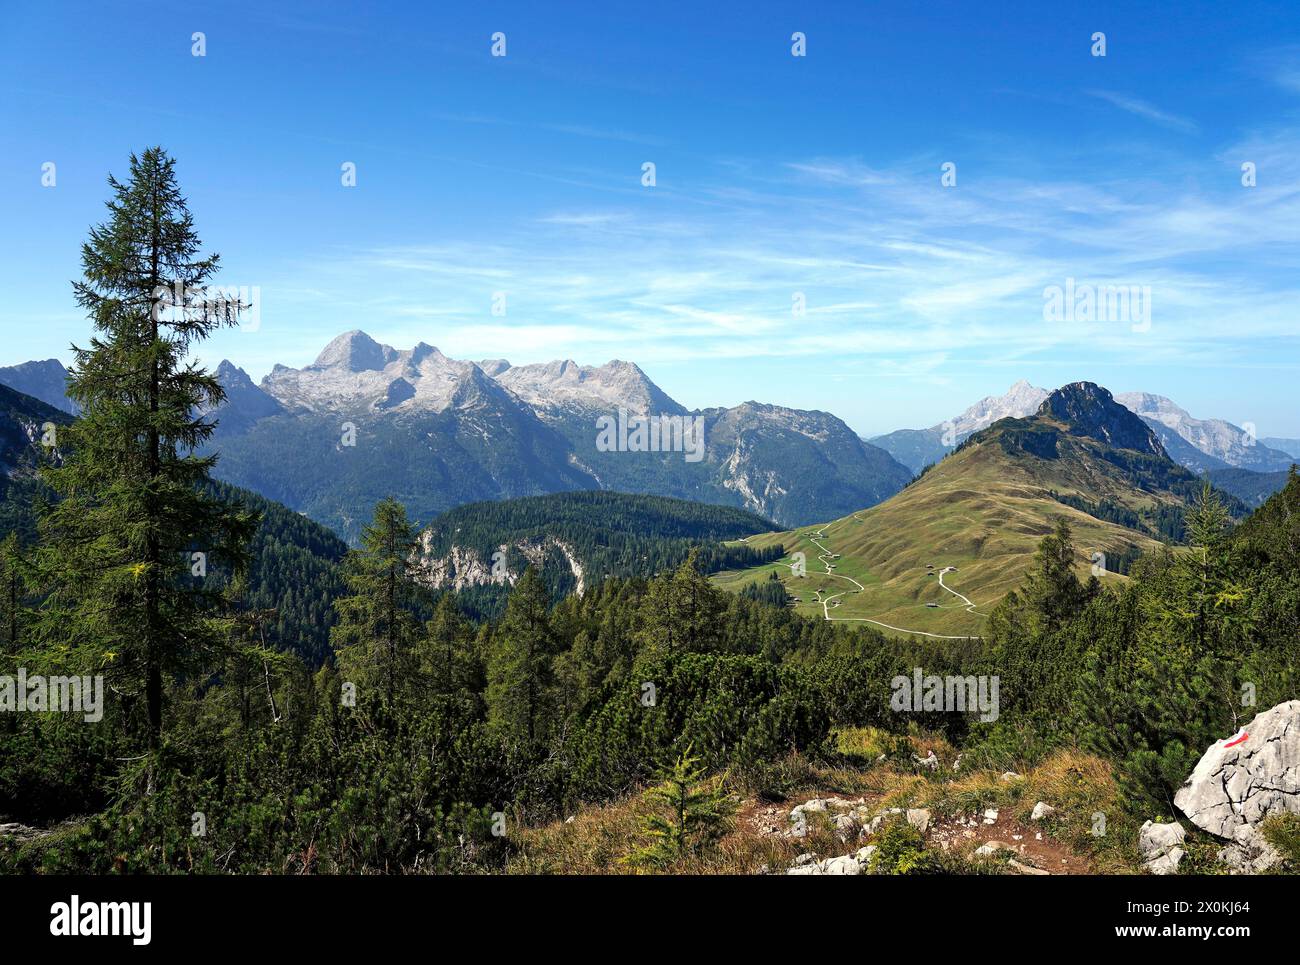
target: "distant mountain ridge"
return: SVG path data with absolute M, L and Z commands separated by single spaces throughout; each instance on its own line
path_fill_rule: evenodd
M 1031 416 L 1048 396 L 1047 390 L 1031 385 L 1027 380 L 1019 380 L 1002 396 L 987 396 L 972 405 L 954 418 L 926 429 L 903 429 L 870 439 L 870 443 L 884 449 L 915 473 L 919 473 L 925 466 L 937 462 L 972 434 L 1003 418 Z
M 70 414 L 76 414 L 76 406 L 66 395 L 68 369 L 57 359 L 52 358 L 41 361 L 29 361 L 14 366 L 0 367 L 0 384 L 37 399 L 47 404 Z
M 691 412 L 660 389 L 636 364 L 617 359 L 596 367 L 567 360 L 516 366 L 505 359 L 456 360 L 425 343 L 400 351 L 354 329 L 331 340 L 312 363 L 299 370 L 277 364 L 259 385 L 227 359 L 215 370 L 228 399 L 213 415 L 221 423 L 213 446 L 223 452 L 234 480 L 354 536 L 380 477 L 424 519 L 462 502 L 583 489 L 641 492 L 742 507 L 789 524 L 875 505 L 900 490 L 913 474 L 945 457 L 972 435 L 1005 418 L 1034 416 L 1050 393 L 1023 380 L 929 429 L 902 429 L 864 442 L 832 414 L 752 402 Z M 1240 469 L 1269 474 L 1269 481 L 1225 473 L 1226 487 L 1254 498 L 1296 460 L 1300 440 L 1254 439 L 1245 430 L 1222 419 L 1195 419 L 1165 396 L 1133 391 L 1114 398 L 1144 420 L 1171 459 L 1196 473 Z M 678 452 L 603 452 L 596 442 L 595 420 L 621 411 L 632 417 L 660 416 L 703 419 L 706 446 L 697 465 L 684 465 Z M 69 413 L 74 408 L 66 394 L 67 369 L 55 358 L 0 369 L 0 381 Z M 352 448 L 344 438 L 344 423 L 353 427 L 352 441 L 372 455 L 348 463 L 330 458 Z
M 661 390 L 633 363 L 615 359 L 601 366 L 582 366 L 570 360 L 520 366 L 512 366 L 504 360 L 494 360 L 497 364 L 490 375 L 544 416 L 564 410 L 586 413 L 607 413 L 620 406 L 639 415 L 654 414 L 685 414 L 687 410 Z
M 1265 445 L 1275 450 L 1280 451 L 1295 458 L 1300 459 L 1300 439 L 1296 439 L 1277 437 L 1264 437 L 1260 441 Z
M 1198 452 L 1200 457 L 1187 452 L 1183 446 L 1176 446 L 1184 465 L 1196 471 L 1230 468 L 1249 469 L 1262 472 L 1285 471 L 1295 459 L 1287 452 L 1276 450 L 1257 440 L 1244 429 L 1221 419 L 1197 419 L 1166 397 L 1144 392 L 1121 393 L 1116 399 L 1143 419 L 1166 438 L 1171 431 Z
M 1235 468 L 1271 473 L 1286 470 L 1300 452 L 1300 440 L 1274 439 L 1255 439 L 1244 429 L 1222 419 L 1196 419 L 1165 396 L 1144 392 L 1128 392 L 1113 396 L 1116 401 L 1138 415 L 1151 428 L 1172 460 L 1197 473 Z M 886 450 L 916 473 L 926 466 L 940 460 L 973 433 L 1005 417 L 1022 418 L 1035 414 L 1049 393 L 1021 379 L 1003 395 L 985 397 L 954 418 L 927 429 L 902 429 L 868 440 Z
M 453 359 L 423 342 L 408 350 L 393 349 L 354 329 L 330 341 L 311 364 L 299 370 L 277 364 L 258 386 L 236 365 L 224 360 L 217 371 L 229 398 L 214 414 L 220 425 L 211 447 L 222 454 L 222 477 L 307 513 L 353 538 L 374 501 L 387 494 L 405 501 L 416 519 L 427 519 L 460 503 L 587 489 L 643 493 L 738 507 L 790 524 L 872 505 L 902 489 L 912 474 L 883 450 L 863 442 L 835 415 L 756 403 L 691 412 L 660 390 L 636 364 L 617 359 L 600 366 L 583 366 L 569 360 L 515 367 L 503 358 L 476 362 Z M 698 420 L 703 429 L 703 450 L 686 460 L 682 451 L 610 451 L 599 443 L 597 418 L 623 416 Z

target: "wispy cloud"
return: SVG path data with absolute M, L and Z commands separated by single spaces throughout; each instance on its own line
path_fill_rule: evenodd
M 1300 44 L 1290 44 L 1257 53 L 1251 60 L 1251 72 L 1270 80 L 1280 87 L 1292 93 L 1300 94 Z
M 609 127 L 567 122 L 523 121 L 481 114 L 464 114 L 437 112 L 431 115 L 435 119 L 443 122 L 475 125 L 526 128 L 580 137 L 652 146 L 661 146 L 666 142 L 661 138 Z
M 503 224 L 490 240 L 365 248 L 303 263 L 282 287 L 333 287 L 334 298 L 312 302 L 339 315 L 319 327 L 341 330 L 359 326 L 397 346 L 424 340 L 460 357 L 506 357 L 519 364 L 568 356 L 590 364 L 621 356 L 649 365 L 706 359 L 824 359 L 839 372 L 937 379 L 981 365 L 1032 365 L 1078 356 L 1109 364 L 1251 366 L 1250 339 L 1292 339 L 1300 284 L 1293 282 L 1300 243 L 1300 176 L 1270 160 L 1266 185 L 1243 189 L 1228 162 L 1240 157 L 1285 158 L 1300 150 L 1300 132 L 1281 129 L 1222 146 L 1223 178 L 1212 188 L 1198 187 L 1192 174 L 1206 168 L 1199 157 L 1163 171 L 1160 179 L 1112 174 L 1105 179 L 1044 178 L 1040 172 L 964 178 L 959 188 L 945 189 L 928 162 L 868 168 L 855 158 L 791 158 L 775 166 L 719 164 L 713 177 L 698 176 L 671 195 L 656 193 L 554 209 Z M 1150 286 L 1152 293 L 1152 327 L 1139 335 L 1123 324 L 1050 324 L 1043 319 L 1043 290 L 1069 279 L 1082 283 Z M 507 316 L 491 314 L 495 293 L 506 292 Z M 726 194 L 728 202 L 705 207 L 694 202 Z
M 1103 90 L 1088 90 L 1088 95 L 1105 101 L 1122 110 L 1155 123 L 1168 129 L 1191 133 L 1198 132 L 1198 126 L 1191 120 L 1163 110 L 1142 99 L 1118 92 Z

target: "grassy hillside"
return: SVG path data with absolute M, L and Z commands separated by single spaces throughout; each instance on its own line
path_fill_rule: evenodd
M 1116 563 L 1158 546 L 1159 522 L 1185 507 L 1184 488 L 1196 483 L 1194 476 L 1164 458 L 1113 447 L 1071 433 L 1063 422 L 1042 416 L 1026 420 L 1005 420 L 977 435 L 888 502 L 826 524 L 752 537 L 746 543 L 758 549 L 781 544 L 789 554 L 806 553 L 806 578 L 791 575 L 791 557 L 762 567 L 722 572 L 714 582 L 734 591 L 778 572 L 801 613 L 871 623 L 891 633 L 912 631 L 940 636 L 980 635 L 990 608 L 1022 579 L 1040 538 L 1049 532 L 1056 517 L 1066 518 L 1074 533 L 1080 575 L 1089 575 L 1093 551 L 1107 555 L 1107 580 L 1119 579 Z M 1061 500 L 1122 509 L 1143 531 L 1099 519 Z

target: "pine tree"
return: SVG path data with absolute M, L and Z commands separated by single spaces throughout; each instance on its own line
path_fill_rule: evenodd
M 163 728 L 164 681 L 170 673 L 200 668 L 226 637 L 217 588 L 204 584 L 206 558 L 242 568 L 257 517 L 217 498 L 206 488 L 217 457 L 194 454 L 216 426 L 204 416 L 225 399 L 216 378 L 189 359 L 194 346 L 220 327 L 237 324 L 243 303 L 210 296 L 205 288 L 218 270 L 218 255 L 200 256 L 201 244 L 175 177 L 174 161 L 159 147 L 130 158 L 130 175 L 125 184 L 110 176 L 109 219 L 92 231 L 82 250 L 83 280 L 74 283 L 75 298 L 88 313 L 96 331 L 87 348 L 72 347 L 76 358 L 68 380 L 68 394 L 81 411 L 73 426 L 58 431 L 63 463 L 41 470 L 59 498 L 42 512 L 43 570 L 50 589 L 40 615 L 44 637 L 63 652 L 80 653 L 90 667 L 108 674 L 115 689 L 132 702 L 143 692 L 147 745 L 157 748 Z
M 574 637 L 572 648 L 579 690 L 584 695 L 608 683 L 615 683 L 625 678 L 631 670 L 634 657 L 634 641 L 611 608 L 601 621 L 594 633 L 586 629 L 579 630 Z
M 1047 634 L 1055 632 L 1060 626 L 1079 612 L 1095 589 L 1082 585 L 1073 571 L 1075 563 L 1071 529 L 1066 519 L 1058 518 L 1051 533 L 1040 541 L 1032 567 L 1028 573 L 1022 593 L 1038 629 Z
M 723 596 L 698 569 L 696 551 L 692 550 L 687 559 L 668 577 L 660 577 L 652 581 L 641 607 L 639 634 L 640 654 L 647 659 L 690 652 L 710 652 L 719 648 L 722 638 L 722 614 L 725 608 Z
M 734 803 L 719 781 L 716 787 L 700 786 L 706 775 L 688 746 L 669 766 L 661 770 L 661 783 L 646 793 L 647 801 L 657 809 L 643 818 L 643 833 L 650 840 L 647 845 L 627 857 L 627 862 L 635 865 L 663 867 L 691 854 L 712 841 L 721 833 L 728 818 L 734 811 Z
M 432 681 L 435 693 L 449 695 L 465 690 L 474 690 L 476 682 L 475 663 L 472 651 L 473 630 L 461 612 L 452 593 L 447 593 L 438 601 L 433 617 L 426 623 L 426 633 L 420 643 L 421 672 Z
M 402 504 L 388 497 L 376 505 L 372 521 L 363 528 L 360 548 L 349 553 L 344 562 L 344 580 L 350 593 L 334 601 L 340 622 L 331 630 L 331 642 L 339 653 L 341 664 L 366 676 L 377 668 L 389 704 L 395 699 L 399 679 L 410 679 L 412 647 L 419 631 L 413 611 L 419 592 L 416 581 L 418 538 Z
M 515 742 L 533 746 L 546 735 L 549 705 L 553 696 L 555 641 L 548 614 L 549 594 L 536 569 L 529 566 L 509 596 L 506 612 L 493 638 L 489 661 L 487 698 L 489 719 L 493 726 Z

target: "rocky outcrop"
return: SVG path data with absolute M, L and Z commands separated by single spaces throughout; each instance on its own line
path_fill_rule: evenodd
M 432 532 L 426 529 L 421 535 L 421 549 L 417 555 L 421 572 L 420 581 L 434 589 L 450 588 L 458 591 L 471 587 L 496 584 L 513 586 L 521 574 L 513 573 L 505 566 L 497 566 L 474 550 L 453 545 L 445 555 L 436 556 L 431 547 Z M 512 549 L 518 551 L 528 563 L 540 569 L 546 561 L 549 551 L 556 550 L 562 555 L 575 580 L 575 593 L 581 597 L 585 591 L 584 569 L 574 547 L 554 537 L 539 540 L 522 540 L 498 546 L 493 555 L 506 554 Z
M 875 845 L 868 845 L 853 854 L 830 858 L 819 861 L 811 854 L 800 855 L 786 872 L 787 875 L 857 875 L 870 872 L 871 859 L 877 849 Z
M 827 822 L 833 825 L 840 840 L 847 841 L 863 834 L 871 811 L 863 801 L 854 802 L 839 798 L 815 798 L 794 807 L 788 814 L 789 828 L 784 832 L 787 837 L 802 838 L 808 835 L 810 815 L 825 815 Z
M 802 838 L 808 836 L 810 817 L 814 815 L 834 827 L 837 837 L 843 842 L 876 834 L 887 820 L 901 819 L 924 835 L 932 825 L 932 814 L 930 809 L 893 807 L 877 811 L 860 799 L 856 802 L 841 798 L 815 798 L 795 806 L 788 814 L 788 826 L 780 833 L 787 837 Z
M 1139 851 L 1148 870 L 1157 875 L 1167 875 L 1175 872 L 1186 853 L 1181 846 L 1184 842 L 1186 833 L 1184 828 L 1176 822 L 1168 824 L 1158 824 L 1149 820 L 1144 823 L 1139 834 Z
M 1129 449 L 1162 457 L 1168 455 L 1150 427 L 1131 411 L 1118 403 L 1107 389 L 1091 382 L 1077 382 L 1062 387 L 1052 392 L 1039 408 L 1038 414 L 1066 423 L 1071 434 L 1092 438 L 1117 448 Z
M 1217 837 L 1233 842 L 1220 855 L 1236 871 L 1262 871 L 1278 858 L 1258 832 L 1258 825 L 1271 816 L 1289 812 L 1300 814 L 1300 700 L 1292 700 L 1260 713 L 1238 733 L 1210 747 L 1175 795 L 1174 804 L 1195 825 Z
M 932 817 L 930 810 L 918 808 L 908 808 L 905 815 L 907 823 L 924 835 L 930 827 Z
M 1267 870 L 1281 860 L 1281 856 L 1267 841 L 1259 830 L 1247 825 L 1238 830 L 1233 841 L 1218 852 L 1217 858 L 1235 874 L 1254 874 Z

